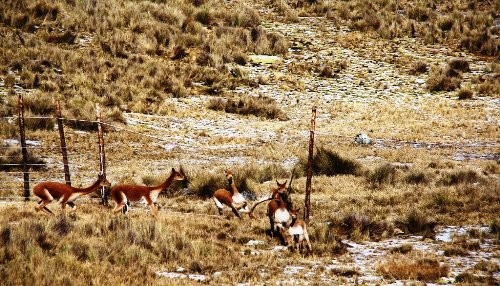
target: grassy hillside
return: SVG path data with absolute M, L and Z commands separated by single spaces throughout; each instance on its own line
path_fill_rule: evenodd
M 500 83 L 498 1 L 300 1 L 264 0 L 250 1 L 182 0 L 165 1 L 105 0 L 5 0 L 0 5 L 0 198 L 0 279 L 10 285 L 103 285 L 170 285 L 201 284 L 188 278 L 160 278 L 157 272 L 206 275 L 208 285 L 289 283 L 294 284 L 433 283 L 498 284 L 498 236 L 500 206 L 499 107 Z M 57 215 L 43 216 L 34 210 L 36 198 L 21 203 L 22 175 L 20 168 L 9 165 L 22 162 L 17 123 L 17 95 L 23 93 L 27 116 L 54 116 L 54 99 L 60 100 L 66 119 L 96 120 L 95 103 L 104 107 L 107 177 L 112 184 L 158 185 L 173 168 L 184 167 L 188 179 L 167 189 L 159 198 L 160 216 L 155 221 L 145 207 L 135 203 L 128 215 L 110 213 L 113 206 L 100 206 L 97 193 L 78 200 L 76 212 L 62 215 L 56 202 L 48 205 Z M 250 200 L 268 193 L 276 184 L 294 177 L 290 195 L 296 206 L 303 205 L 311 107 L 317 107 L 311 205 L 309 229 L 313 251 L 303 255 L 278 247 L 279 241 L 269 236 L 265 203 L 256 210 L 257 220 L 237 219 L 227 208 L 221 217 L 210 198 L 215 190 L 226 186 L 224 170 L 232 169 L 238 189 Z M 38 166 L 30 169 L 31 188 L 40 181 L 62 181 L 63 176 L 58 134 L 53 118 L 28 118 L 29 161 Z M 64 120 L 73 187 L 88 186 L 99 171 L 96 123 Z M 357 133 L 368 133 L 373 143 L 364 146 L 353 141 Z

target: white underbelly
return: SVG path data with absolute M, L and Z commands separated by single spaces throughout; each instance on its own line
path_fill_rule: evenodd
M 239 204 L 245 202 L 246 200 L 242 194 L 239 193 L 234 195 L 233 194 L 232 199 L 234 204 Z
M 275 223 L 281 223 L 285 222 L 285 223 L 289 221 L 290 219 L 290 215 L 288 211 L 289 210 L 283 209 L 277 209 L 274 215 L 274 219 Z
M 294 235 L 304 235 L 304 231 L 302 227 L 298 226 L 293 226 L 295 227 L 290 227 L 289 230 L 289 234 L 293 236 Z

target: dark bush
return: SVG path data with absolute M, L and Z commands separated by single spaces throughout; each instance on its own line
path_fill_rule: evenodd
M 422 74 L 427 72 L 429 67 L 427 63 L 420 61 L 418 61 L 413 63 L 411 68 L 410 70 L 410 74 L 415 75 Z
M 470 184 L 478 182 L 480 179 L 480 177 L 477 172 L 476 172 L 472 170 L 465 170 L 467 171 L 459 170 L 461 171 L 456 171 L 451 173 L 447 173 L 443 174 L 443 175 L 439 181 L 439 183 L 440 183 L 447 186 L 468 183 Z
M 465 59 L 459 58 L 455 58 L 457 59 L 452 59 L 448 64 L 449 68 L 451 68 L 451 69 L 463 72 L 469 72 L 470 70 L 469 64 Z
M 427 87 L 431 92 L 438 91 L 451 91 L 455 90 L 460 87 L 461 83 L 461 79 L 459 78 L 460 74 L 455 71 L 457 70 L 451 69 L 446 69 L 429 75 L 427 82 Z
M 264 96 L 253 97 L 253 96 L 242 95 L 239 99 L 229 99 L 227 100 L 218 98 L 210 100 L 209 103 L 208 108 L 214 110 L 224 111 L 228 113 L 232 113 L 244 115 L 253 115 L 270 119 L 288 120 L 286 114 L 281 111 L 276 104 L 275 100 Z
M 384 165 L 377 167 L 373 172 L 368 175 L 367 180 L 368 182 L 374 186 L 379 186 L 385 184 L 395 184 L 397 172 L 395 167 L 393 165 L 389 164 L 384 164 Z
M 463 88 L 459 90 L 458 95 L 458 99 L 461 100 L 472 99 L 473 97 L 473 91 L 469 89 L 468 89 Z
M 421 212 L 416 210 L 413 210 L 408 213 L 403 221 L 398 221 L 394 224 L 406 233 L 419 234 L 423 234 L 424 236 L 428 235 L 429 236 L 435 234 L 434 229 L 437 223 L 434 221 L 429 219 L 426 215 Z
M 413 185 L 422 184 L 428 184 L 430 181 L 429 176 L 427 173 L 420 171 L 418 172 L 413 172 L 409 174 L 405 177 L 405 181 L 409 184 L 415 184 Z
M 443 17 L 445 18 L 440 18 L 438 21 L 438 27 L 443 31 L 447 31 L 451 30 L 454 24 L 454 19 L 451 17 Z
M 348 158 L 344 158 L 335 152 L 329 150 L 324 147 L 318 147 L 313 157 L 312 166 L 313 172 L 314 174 L 330 176 L 339 175 L 361 175 L 362 171 L 361 165 L 357 162 Z M 303 157 L 299 162 L 300 169 L 305 173 L 307 170 L 307 159 Z

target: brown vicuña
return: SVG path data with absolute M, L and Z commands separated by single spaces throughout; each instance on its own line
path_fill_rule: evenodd
M 261 202 L 269 201 L 267 205 L 267 210 L 266 215 L 268 216 L 270 224 L 270 234 L 273 238 L 276 234 L 281 235 L 275 228 L 275 223 L 286 224 L 291 217 L 286 215 L 288 214 L 287 210 L 291 208 L 292 204 L 287 194 L 286 187 L 287 181 L 281 183 L 276 180 L 277 188 L 273 189 L 268 197 L 263 198 L 258 201 L 252 206 L 251 210 L 252 214 L 254 210 Z M 285 243 L 284 238 L 280 237 L 282 243 Z M 274 215 L 278 212 L 278 216 Z
M 99 188 L 103 186 L 110 186 L 110 184 L 103 174 L 99 174 L 97 181 L 90 186 L 86 188 L 76 188 L 66 184 L 57 182 L 42 182 L 36 185 L 33 190 L 34 195 L 41 199 L 35 211 L 44 210 L 49 213 L 54 214 L 46 206 L 50 203 L 55 199 L 59 201 L 61 205 L 63 212 L 67 203 L 74 208 L 76 208 L 73 202 L 79 197 L 93 192 Z
M 287 241 L 280 231 L 278 231 L 278 228 L 286 228 L 291 217 L 289 210 L 291 209 L 292 205 L 286 193 L 286 181 L 283 185 L 277 182 L 279 188 L 273 191 L 272 200 L 268 203 L 267 210 L 267 215 L 269 219 L 270 223 L 270 232 L 272 237 L 277 234 L 280 240 L 283 245 L 287 245 Z
M 289 211 L 291 216 L 292 220 L 288 229 L 284 227 L 280 229 L 283 237 L 287 240 L 289 238 L 293 238 L 295 248 L 301 253 L 304 248 L 304 242 L 306 243 L 309 251 L 312 251 L 312 249 L 309 238 L 305 221 L 297 218 L 298 212 L 300 208 L 298 209 L 293 209 Z
M 247 205 L 248 204 L 246 200 L 242 194 L 238 190 L 234 182 L 233 175 L 231 171 L 226 171 L 226 177 L 228 181 L 230 190 L 224 189 L 219 189 L 215 191 L 212 198 L 214 201 L 218 210 L 218 211 L 221 216 L 224 205 L 230 207 L 232 211 L 237 217 L 241 219 L 239 212 L 248 213 L 250 218 L 255 218 Z
M 173 167 L 170 176 L 161 184 L 157 186 L 145 186 L 122 184 L 124 185 L 117 185 L 113 187 L 110 194 L 112 198 L 116 204 L 113 213 L 119 212 L 121 210 L 125 207 L 128 201 L 139 201 L 142 199 L 144 199 L 151 210 L 152 215 L 156 217 L 158 211 L 155 205 L 155 203 L 161 191 L 166 189 L 176 180 L 184 180 L 186 177 L 182 169 L 178 173 Z

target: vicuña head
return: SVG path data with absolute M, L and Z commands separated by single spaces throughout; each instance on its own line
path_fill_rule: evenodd
M 301 253 L 304 248 L 304 243 L 306 244 L 309 251 L 313 251 L 312 250 L 307 230 L 306 223 L 302 220 L 298 218 L 298 213 L 300 208 L 296 209 L 292 209 L 289 211 L 292 221 L 288 228 L 284 228 L 284 227 L 280 229 L 282 235 L 287 242 L 289 239 L 293 239 L 294 247 Z
M 237 217 L 241 219 L 239 212 L 248 213 L 251 218 L 254 218 L 253 215 L 248 207 L 248 203 L 244 196 L 239 192 L 235 184 L 232 172 L 228 170 L 225 171 L 226 179 L 228 180 L 229 188 L 227 189 L 219 189 L 215 191 L 212 198 L 214 201 L 220 215 L 224 214 L 222 212 L 224 205 L 230 207 L 232 211 Z
M 127 202 L 132 201 L 132 202 L 137 201 L 144 200 L 150 208 L 153 216 L 156 217 L 158 211 L 155 205 L 158 196 L 162 190 L 166 190 L 174 181 L 178 181 L 185 180 L 186 177 L 181 167 L 180 172 L 172 168 L 170 176 L 160 185 L 151 187 L 147 186 L 131 185 L 125 184 L 121 185 L 117 185 L 113 187 L 110 194 L 112 198 L 116 204 L 113 213 L 116 213 L 122 210 L 127 204 Z
M 40 199 L 36 208 L 35 207 L 36 211 L 43 210 L 49 213 L 54 214 L 46 206 L 50 203 L 55 199 L 59 201 L 61 205 L 62 211 L 64 211 L 66 204 L 70 205 L 74 209 L 76 208 L 74 201 L 79 197 L 93 192 L 103 186 L 109 187 L 110 183 L 109 182 L 104 175 L 100 174 L 99 173 L 97 181 L 90 186 L 86 188 L 76 188 L 71 186 L 64 183 L 54 182 L 41 182 L 34 187 L 33 190 L 34 195 Z

